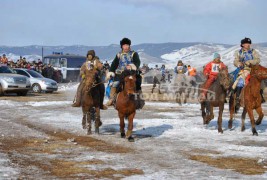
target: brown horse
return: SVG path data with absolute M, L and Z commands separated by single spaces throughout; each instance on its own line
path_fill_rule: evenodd
M 249 82 L 243 89 L 241 95 L 242 100 L 240 100 L 244 103 L 241 103 L 243 108 L 242 117 L 242 122 L 241 131 L 245 131 L 245 122 L 246 112 L 249 115 L 252 128 L 252 131 L 253 135 L 258 135 L 258 134 L 255 127 L 255 121 L 253 113 L 254 108 L 255 109 L 259 116 L 256 122 L 256 125 L 260 125 L 264 116 L 261 105 L 262 101 L 262 98 L 260 94 L 261 85 L 261 81 L 265 79 L 267 79 L 267 68 L 264 67 L 260 65 L 253 65 L 255 66 L 251 66 L 251 71 L 250 75 L 251 77 Z M 230 119 L 228 123 L 228 128 L 232 129 L 233 116 L 235 112 L 235 110 L 234 95 L 231 95 L 229 103 L 230 115 Z
M 93 116 L 94 114 L 95 116 L 95 131 L 98 135 L 99 133 L 99 128 L 102 124 L 101 120 L 100 119 L 100 104 L 101 106 L 100 92 L 99 87 L 100 89 L 100 85 L 95 85 L 96 79 L 96 75 L 97 71 L 96 70 L 92 70 L 88 71 L 88 69 L 86 73 L 85 86 L 82 91 L 82 102 L 81 100 L 82 110 L 83 114 L 82 125 L 84 129 L 87 129 L 87 133 L 89 136 L 92 132 L 91 131 L 91 123 Z
M 205 124 L 209 124 L 209 122 L 213 119 L 214 119 L 213 107 L 219 107 L 219 111 L 218 124 L 218 131 L 219 133 L 223 133 L 222 126 L 222 116 L 224 108 L 224 104 L 226 99 L 227 91 L 229 89 L 230 85 L 230 80 L 227 67 L 222 69 L 220 69 L 216 80 L 209 89 L 207 96 L 207 99 L 203 102 L 201 102 L 201 108 L 203 120 L 204 125 Z
M 126 70 L 122 75 L 123 77 L 122 87 L 122 91 L 117 95 L 116 108 L 117 109 L 120 120 L 120 127 L 121 137 L 124 138 L 126 137 L 131 143 L 132 141 L 133 143 L 134 139 L 132 136 L 133 124 L 133 120 L 135 116 L 136 112 L 136 103 L 135 99 L 136 89 L 136 78 L 135 71 L 130 71 Z M 128 129 L 126 135 L 125 132 L 125 124 L 124 119 L 128 119 Z

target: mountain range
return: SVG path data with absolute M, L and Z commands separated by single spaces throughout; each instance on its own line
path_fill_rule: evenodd
M 189 43 L 162 43 L 156 44 L 148 43 L 136 45 L 131 46 L 133 50 L 138 51 L 142 63 L 149 64 L 150 68 L 156 65 L 166 64 L 167 67 L 172 68 L 176 64 L 178 60 L 183 60 L 184 64 L 189 64 L 196 67 L 196 68 L 200 68 L 207 63 L 212 60 L 212 54 L 215 52 L 219 52 L 222 56 L 222 60 L 231 68 L 233 68 L 232 64 L 233 60 L 234 52 L 241 48 L 239 45 L 233 45 L 213 43 L 208 43 L 193 42 Z M 104 61 L 111 61 L 120 50 L 120 46 L 115 44 L 107 46 L 86 46 L 82 45 L 64 46 L 43 46 L 35 45 L 18 47 L 10 46 L 0 46 L 0 55 L 5 53 L 11 59 L 15 61 L 21 56 L 26 57 L 29 61 L 40 59 L 42 54 L 42 46 L 43 48 L 44 56 L 51 54 L 54 52 L 61 52 L 67 54 L 86 55 L 87 51 L 93 49 L 95 50 L 97 55 Z M 267 65 L 267 47 L 267 43 L 259 43 L 252 46 L 258 50 L 261 56 L 263 65 Z

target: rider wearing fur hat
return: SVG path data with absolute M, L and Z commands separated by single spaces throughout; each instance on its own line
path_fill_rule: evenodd
M 81 66 L 80 73 L 81 79 L 82 79 L 78 87 L 76 95 L 75 102 L 72 106 L 73 107 L 80 107 L 81 105 L 82 90 L 83 90 L 85 84 L 86 74 L 87 70 L 95 69 L 99 71 L 101 71 L 103 67 L 103 66 L 98 57 L 96 56 L 95 55 L 95 51 L 93 50 L 89 50 L 87 54 L 87 58 L 83 65 Z M 105 89 L 104 85 L 102 85 L 100 84 L 101 104 L 100 108 L 105 110 L 107 107 L 103 105 L 104 93 Z
M 114 78 L 114 81 L 111 87 L 110 94 L 110 98 L 107 104 L 107 106 L 111 106 L 116 95 L 120 90 L 121 76 L 124 70 L 132 70 L 136 71 L 136 92 L 142 93 L 141 92 L 141 84 L 142 78 L 140 74 L 139 68 L 140 64 L 140 60 L 139 56 L 137 52 L 131 50 L 130 45 L 131 47 L 131 40 L 127 38 L 123 38 L 120 42 L 121 49 L 122 49 L 115 57 L 113 61 L 109 70 L 109 72 L 107 75 L 107 79 Z
M 250 72 L 250 65 L 255 65 L 260 64 L 260 60 L 258 52 L 255 49 L 251 48 L 251 46 L 252 42 L 250 38 L 245 38 L 241 40 L 241 49 L 235 52 L 235 55 L 234 64 L 237 68 L 236 72 L 239 76 L 235 79 L 235 82 L 232 87 L 232 91 L 235 92 L 236 92 L 236 100 L 238 107 L 240 104 L 240 96 L 239 98 L 242 88 L 247 84 L 244 82 L 247 82 L 247 77 L 249 76 Z

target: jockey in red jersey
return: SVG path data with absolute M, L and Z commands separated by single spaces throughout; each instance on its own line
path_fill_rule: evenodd
M 206 83 L 205 81 L 203 88 L 202 86 L 202 92 L 200 98 L 200 102 L 203 102 L 206 98 L 207 92 L 208 90 L 211 86 L 213 82 L 215 82 L 216 79 L 219 72 L 219 69 L 226 68 L 226 66 L 222 61 L 221 63 L 221 58 L 220 54 L 216 53 L 214 53 L 213 61 L 209 62 L 205 67 L 203 73 L 205 74 L 203 75 L 207 77 Z

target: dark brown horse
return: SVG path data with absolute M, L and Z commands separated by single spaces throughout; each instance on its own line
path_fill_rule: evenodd
M 264 116 L 261 105 L 262 101 L 262 98 L 260 94 L 261 85 L 261 81 L 265 79 L 267 79 L 267 68 L 264 67 L 260 65 L 253 65 L 255 66 L 251 66 L 251 71 L 250 75 L 251 77 L 249 82 L 243 89 L 241 95 L 241 104 L 243 108 L 242 117 L 242 122 L 241 131 L 245 131 L 245 121 L 246 113 L 250 114 L 249 115 L 252 128 L 252 131 L 253 135 L 258 135 L 257 130 L 256 132 L 255 124 L 260 125 Z M 230 119 L 228 123 L 228 128 L 232 128 L 233 117 L 235 112 L 235 95 L 231 95 L 229 103 L 230 115 Z M 253 113 L 254 108 L 255 109 L 259 116 L 256 122 L 255 121 Z
M 100 85 L 95 85 L 96 83 L 96 75 L 97 71 L 95 70 L 87 70 L 86 74 L 85 85 L 85 86 L 82 91 L 82 102 L 81 100 L 82 110 L 83 114 L 82 125 L 84 129 L 87 129 L 87 134 L 90 135 L 91 133 L 91 124 L 92 120 L 95 120 L 95 132 L 99 134 L 99 128 L 102 124 L 101 120 L 100 119 L 100 107 L 101 103 L 100 94 Z
M 128 71 L 124 71 L 123 75 L 122 90 L 118 95 L 117 97 L 116 106 L 120 120 L 120 127 L 121 137 L 124 138 L 126 137 L 131 143 L 132 141 L 133 143 L 134 139 L 132 136 L 133 124 L 133 120 L 135 116 L 136 112 L 136 103 L 135 99 L 136 89 L 136 77 L 135 72 Z M 126 133 L 125 135 L 125 124 L 124 120 L 128 118 L 128 129 Z
M 218 126 L 218 131 L 219 133 L 223 133 L 222 126 L 222 116 L 224 108 L 224 104 L 226 99 L 227 91 L 229 89 L 230 85 L 230 79 L 227 68 L 222 68 L 224 69 L 220 69 L 216 80 L 209 89 L 206 100 L 205 101 L 201 103 L 201 108 L 203 120 L 204 125 L 205 124 L 209 124 L 209 122 L 213 119 L 214 119 L 213 107 L 219 107 Z

